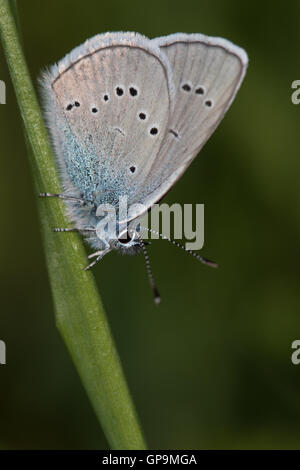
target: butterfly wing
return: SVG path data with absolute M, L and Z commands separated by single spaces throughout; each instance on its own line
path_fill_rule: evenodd
M 131 213 L 131 220 L 149 208 L 165 194 L 182 174 L 210 136 L 224 115 L 238 91 L 247 67 L 247 55 L 243 50 L 222 39 L 211 38 L 197 34 L 193 35 L 177 34 L 151 40 L 135 33 L 108 33 L 96 36 L 74 50 L 50 70 L 42 82 L 46 95 L 46 115 L 59 163 L 65 190 L 73 194 L 80 194 L 96 203 L 117 203 L 120 196 L 127 196 L 129 204 L 142 203 L 144 208 Z
M 97 205 L 101 203 L 117 203 L 120 196 L 127 196 L 129 205 L 139 199 L 166 133 L 169 119 L 172 96 L 171 72 L 168 60 L 157 45 L 145 37 L 135 33 L 109 33 L 96 36 L 74 50 L 51 69 L 42 82 L 47 98 L 46 106 L 49 126 L 60 166 L 65 189 L 71 193 L 78 192 L 88 199 L 93 199 Z
M 223 117 L 233 100 L 240 86 L 246 71 L 248 60 L 247 55 L 244 50 L 221 38 L 213 38 L 198 34 L 175 34 L 168 36 L 154 39 L 155 44 L 159 46 L 166 55 L 171 65 L 173 82 L 175 87 L 175 94 L 167 130 L 159 152 L 152 166 L 150 179 L 147 187 L 148 193 L 143 202 L 149 208 L 166 193 L 183 173 L 211 135 Z

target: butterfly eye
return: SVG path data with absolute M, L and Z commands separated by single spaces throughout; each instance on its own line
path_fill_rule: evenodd
M 76 107 L 80 107 L 80 103 L 77 101 L 75 101 L 74 104 Z
M 97 113 L 98 111 L 99 110 L 95 107 L 93 107 L 91 111 L 93 112 L 91 113 Z
M 126 245 L 135 239 L 135 233 L 129 234 L 128 230 L 124 231 L 119 235 L 118 240 L 120 243 Z
M 136 169 L 136 167 L 135 166 L 131 166 L 129 169 L 132 174 L 135 173 Z
M 67 104 L 66 110 L 69 111 L 74 107 L 72 106 L 74 105 L 70 104 L 68 106 Z
M 106 103 L 109 99 L 109 97 L 106 93 L 103 97 L 103 98 Z
M 139 113 L 139 117 L 141 120 L 145 120 L 147 116 L 146 115 L 144 112 L 140 112 L 142 113 Z

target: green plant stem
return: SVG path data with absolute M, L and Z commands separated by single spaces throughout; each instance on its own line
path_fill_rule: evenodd
M 145 444 L 107 320 L 92 273 L 81 270 L 87 263 L 86 255 L 79 237 L 75 233 L 63 234 L 52 233 L 51 227 L 64 227 L 69 226 L 63 211 L 64 207 L 62 202 L 54 198 L 50 200 L 40 200 L 38 204 L 46 256 L 56 315 L 56 323 L 70 353 L 109 443 L 113 449 L 145 449 Z M 50 144 L 24 57 L 10 6 L 8 0 L 0 0 L 0 34 L 26 133 L 30 149 L 30 160 L 36 191 L 60 192 L 60 186 Z

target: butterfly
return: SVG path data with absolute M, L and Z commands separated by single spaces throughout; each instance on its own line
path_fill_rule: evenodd
M 89 256 L 96 258 L 87 268 L 92 266 L 113 249 L 132 254 L 143 250 L 146 255 L 145 244 L 137 231 L 130 232 L 127 225 L 132 221 L 136 221 L 168 192 L 192 162 L 221 120 L 231 104 L 242 82 L 247 68 L 248 60 L 246 52 L 225 39 L 209 37 L 201 34 L 188 34 L 178 33 L 153 39 L 131 32 L 112 32 L 95 36 L 73 50 L 44 74 L 41 81 L 45 99 L 45 113 L 59 167 L 63 190 L 63 194 L 41 193 L 41 196 L 55 196 L 64 199 L 69 217 L 75 228 L 57 228 L 56 231 L 80 231 L 96 252 Z M 117 225 L 123 229 L 115 237 L 115 231 L 108 227 L 99 234 L 97 227 L 101 218 L 96 210 L 101 206 L 109 204 L 117 208 L 120 197 L 126 197 L 128 205 L 134 209 Z M 197 255 L 201 261 L 210 263 Z

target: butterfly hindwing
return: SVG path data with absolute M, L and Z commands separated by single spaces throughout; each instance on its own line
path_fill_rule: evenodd
M 182 174 L 214 131 L 232 102 L 242 82 L 246 69 L 248 60 L 245 51 L 223 39 L 209 37 L 198 34 L 176 34 L 159 38 L 153 40 L 166 55 L 170 63 L 175 90 L 171 113 L 165 137 L 152 169 L 153 174 L 156 175 L 156 190 L 151 192 L 150 186 L 146 202 L 150 206 L 158 199 L 162 197 Z

